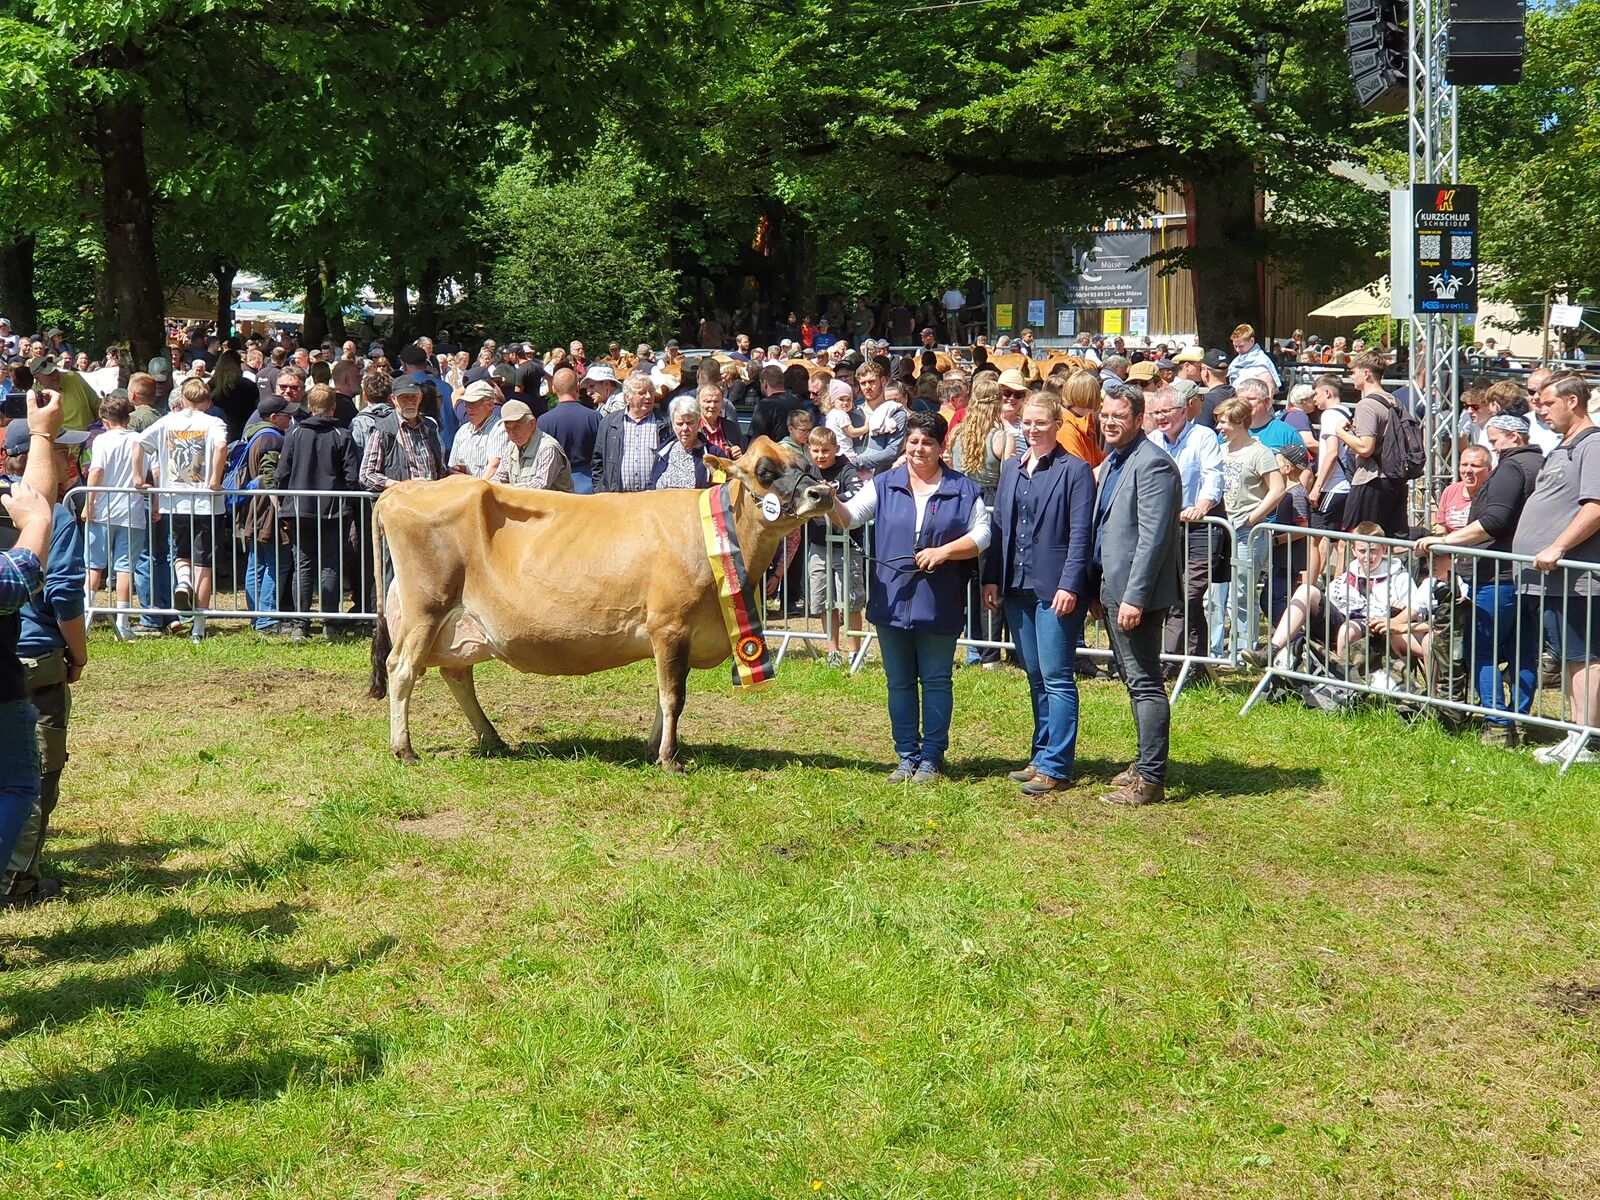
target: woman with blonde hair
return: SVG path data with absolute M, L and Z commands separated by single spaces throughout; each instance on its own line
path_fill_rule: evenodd
M 1017 454 L 1016 443 L 1001 414 L 1001 389 L 996 375 L 985 371 L 973 380 L 964 419 L 951 437 L 947 454 L 950 465 L 977 484 L 984 502 L 992 508 L 1003 464 Z M 978 639 L 987 642 L 1001 642 L 1005 632 L 1003 612 L 978 605 L 973 611 Z M 980 648 L 968 647 L 967 665 L 979 662 L 989 671 L 998 668 L 1001 655 L 999 648 L 987 646 Z M 979 583 L 984 582 L 980 560 Z
M 1101 379 L 1094 371 L 1085 369 L 1073 372 L 1067 379 L 1063 394 L 1063 404 L 1060 414 L 1061 420 L 1058 442 L 1064 450 L 1088 464 L 1091 469 L 1098 467 L 1106 456 L 1096 417 L 1101 398 Z

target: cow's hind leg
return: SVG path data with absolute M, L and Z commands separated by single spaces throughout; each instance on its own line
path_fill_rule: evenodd
M 476 694 L 473 676 L 473 669 L 470 665 L 465 667 L 449 668 L 440 667 L 440 671 L 456 701 L 467 717 L 477 738 L 480 751 L 487 754 L 497 753 L 505 749 L 504 743 L 484 712 Z
M 420 616 L 407 628 L 402 628 L 389 655 L 387 663 L 391 732 L 391 751 L 403 762 L 410 763 L 418 761 L 409 734 L 409 706 L 414 686 L 426 669 L 425 662 L 440 628 L 441 620 Z
M 650 748 L 655 753 L 657 762 L 665 769 L 681 772 L 683 768 L 677 761 L 678 742 L 677 735 L 679 720 L 685 702 L 689 652 L 689 640 L 685 632 L 676 631 L 651 636 L 658 677 L 658 711 Z

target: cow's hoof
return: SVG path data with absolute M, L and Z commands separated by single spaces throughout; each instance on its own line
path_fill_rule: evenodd
M 510 751 L 508 746 L 497 737 L 493 739 L 479 741 L 478 750 L 481 755 L 488 757 L 499 757 L 507 755 Z
M 668 772 L 682 775 L 685 774 L 685 768 L 682 763 L 676 760 L 658 763 L 662 769 Z
M 419 756 L 409 747 L 403 750 L 395 752 L 395 756 L 402 765 L 414 765 L 420 761 Z

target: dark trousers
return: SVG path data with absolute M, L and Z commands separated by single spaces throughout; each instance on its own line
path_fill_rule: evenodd
M 308 614 L 314 596 L 319 600 L 324 622 L 324 632 L 331 635 L 340 627 L 343 549 L 342 519 L 336 516 L 324 518 L 305 517 L 294 521 L 291 528 L 294 539 L 294 560 L 296 584 L 296 610 Z M 302 617 L 293 622 L 303 628 L 310 626 L 309 617 Z
M 1144 779 L 1165 786 L 1169 752 L 1170 720 L 1169 700 L 1162 680 L 1160 655 L 1167 610 L 1146 609 L 1139 624 L 1131 631 L 1122 630 L 1117 621 L 1118 603 L 1104 599 L 1105 616 L 1113 657 L 1129 693 L 1136 726 L 1138 749 L 1132 766 Z
M 1170 611 L 1166 625 L 1165 652 L 1170 655 L 1185 655 L 1198 658 L 1209 655 L 1209 628 L 1204 603 L 1207 588 L 1212 580 L 1211 564 L 1213 552 L 1211 527 L 1198 523 L 1187 528 L 1187 560 L 1183 579 L 1184 589 L 1184 604 Z

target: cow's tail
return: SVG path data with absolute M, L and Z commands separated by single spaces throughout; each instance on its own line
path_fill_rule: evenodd
M 385 583 L 382 542 L 382 523 L 378 505 L 374 502 L 372 514 L 372 548 L 376 592 L 375 609 L 377 616 L 371 651 L 371 671 L 368 694 L 371 699 L 384 699 L 388 690 L 388 675 L 387 660 L 391 647 L 391 637 L 384 610 L 384 605 L 387 588 Z

